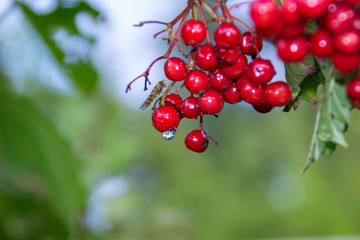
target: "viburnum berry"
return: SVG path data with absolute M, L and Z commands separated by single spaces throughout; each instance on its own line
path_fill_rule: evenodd
M 350 54 L 358 51 L 360 46 L 360 37 L 358 33 L 354 30 L 350 30 L 335 36 L 334 43 L 336 48 L 338 52 L 341 52 L 345 54 Z
M 262 59 L 260 58 L 255 58 L 249 65 L 249 76 L 252 81 L 258 83 L 265 83 L 270 82 L 274 75 L 275 75 L 275 71 L 271 61 Z
M 264 94 L 265 99 L 268 104 L 275 106 L 284 106 L 290 101 L 292 92 L 290 87 L 286 82 L 278 81 L 279 82 L 274 82 L 269 84 L 266 88 Z
M 204 94 L 200 96 L 198 102 L 200 110 L 205 114 L 215 114 L 219 113 L 222 109 L 224 105 L 224 101 L 223 94 L 211 88 L 209 88 Z
M 214 40 L 217 46 L 223 48 L 234 48 L 238 46 L 240 42 L 241 32 L 238 27 L 233 24 L 234 23 L 227 22 L 223 22 L 215 29 L 214 34 Z
M 359 53 L 349 54 L 338 53 L 334 53 L 331 57 L 332 61 L 333 64 L 338 71 L 343 74 L 346 74 L 351 72 L 358 68 L 360 63 L 360 57 Z
M 187 21 L 186 21 L 181 30 L 181 37 L 186 45 L 195 46 L 199 45 L 205 38 L 206 36 L 206 28 L 205 24 L 202 21 L 191 19 Z
M 193 96 L 189 96 L 183 100 L 180 106 L 181 112 L 182 117 L 183 117 L 191 119 L 195 119 L 200 116 L 201 112 L 199 108 L 198 102 L 198 98 L 197 98 Z
M 202 130 L 196 129 L 187 133 L 185 137 L 185 144 L 188 149 L 193 151 L 196 152 L 201 153 L 205 151 L 207 149 L 209 141 L 208 138 Z
M 240 54 L 240 50 L 239 47 L 231 48 L 225 48 L 217 46 L 215 48 L 216 56 L 220 61 L 223 64 L 231 65 L 236 63 L 237 60 Z
M 165 62 L 164 67 L 164 71 L 167 78 L 174 81 L 180 81 L 185 79 L 188 73 L 187 65 L 186 64 L 182 59 L 175 57 L 171 57 Z
M 309 39 L 310 46 L 310 50 L 314 57 L 325 58 L 330 57 L 333 53 L 335 48 L 333 43 L 333 39 L 332 35 L 325 30 L 320 29 L 312 35 Z
M 280 34 L 279 35 L 284 38 L 287 39 L 291 39 L 304 36 L 305 30 L 305 24 L 301 22 L 300 23 L 292 24 L 285 23 L 282 25 L 282 29 Z
M 250 10 L 250 15 L 254 23 L 256 28 L 262 28 L 262 29 L 274 26 L 277 21 L 279 21 L 279 11 L 276 3 L 272 0 L 256 0 L 251 3 Z
M 235 82 L 230 88 L 225 91 L 224 91 L 223 95 L 224 97 L 224 101 L 231 104 L 234 104 L 241 101 L 242 99 L 240 92 L 240 90 L 236 87 Z
M 250 103 L 252 105 L 257 105 L 263 102 L 264 100 L 264 93 L 266 86 L 265 84 L 261 84 L 253 82 L 249 80 L 243 80 L 243 81 L 240 86 L 239 90 L 243 100 L 246 102 Z
M 196 70 L 191 71 L 186 78 L 184 83 L 189 92 L 196 94 L 204 92 L 208 87 L 209 83 L 209 79 L 208 75 L 204 72 L 196 69 Z
M 276 45 L 278 54 L 281 59 L 286 62 L 296 62 L 300 61 L 304 59 L 308 51 L 308 45 L 307 40 L 303 37 L 298 37 L 300 38 L 290 39 L 280 39 L 276 41 Z
M 255 110 L 260 113 L 264 114 L 270 112 L 274 107 L 274 106 L 270 104 L 269 104 L 266 100 L 261 103 L 257 105 L 253 105 L 254 110 Z
M 302 20 L 299 15 L 298 12 L 298 8 L 297 1 L 295 0 L 284 0 L 281 6 L 281 14 L 284 21 L 284 22 L 292 24 L 296 24 L 300 22 L 302 22 Z
M 242 54 L 241 53 L 235 63 L 231 65 L 221 64 L 220 65 L 220 69 L 221 71 L 225 76 L 230 78 L 233 79 L 239 78 L 246 70 L 246 68 L 248 64 L 247 58 Z
M 160 132 L 170 131 L 172 130 L 176 130 L 180 122 L 180 116 L 179 112 L 173 107 L 171 106 L 161 106 L 157 108 L 153 111 L 152 117 L 152 121 L 154 128 Z
M 354 20 L 355 20 L 355 13 L 353 9 L 349 6 L 344 4 L 339 4 L 333 8 L 329 8 L 330 12 L 329 10 L 326 15 L 321 22 L 323 26 L 333 33 L 339 33 L 347 30 L 351 28 L 352 28 Z
M 347 85 L 347 96 L 349 99 L 351 103 L 354 108 L 360 108 L 360 76 L 355 76 Z
M 172 93 L 167 95 L 166 94 L 165 101 L 165 105 L 168 106 L 172 106 L 176 108 L 178 110 L 180 110 L 180 106 L 182 102 L 182 98 L 177 94 Z
M 262 43 L 262 38 L 258 36 L 249 32 L 244 32 L 241 37 L 240 45 L 240 49 L 242 53 L 248 55 L 253 56 L 257 55 L 257 53 L 261 51 L 263 46 Z
M 209 73 L 209 78 L 211 87 L 217 91 L 222 92 L 223 92 L 232 86 L 233 81 L 229 78 L 223 75 L 220 69 L 218 67 L 217 69 Z
M 297 0 L 298 9 L 298 13 L 302 18 L 307 19 L 318 19 L 322 17 L 326 12 L 328 7 L 333 1 L 334 0 Z
M 212 44 L 204 44 L 200 46 L 199 46 L 196 51 L 195 54 L 195 64 L 201 69 L 205 71 L 210 71 L 219 66 L 219 62 L 216 55 L 215 50 Z

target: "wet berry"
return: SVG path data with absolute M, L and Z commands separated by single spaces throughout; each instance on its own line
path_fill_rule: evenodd
M 152 115 L 152 121 L 154 128 L 160 132 L 163 132 L 171 130 L 176 130 L 179 124 L 181 118 L 179 113 L 174 107 L 170 106 L 160 106 L 159 108 L 155 109 Z
M 266 83 L 270 81 L 272 81 L 271 80 L 275 74 L 275 72 L 274 68 L 272 64 L 269 60 L 265 60 L 260 58 L 255 58 L 249 65 L 249 76 L 252 81 L 258 83 Z
M 185 142 L 186 148 L 195 152 L 201 153 L 205 151 L 207 149 L 209 141 L 207 137 L 204 133 L 204 132 L 198 129 L 195 129 L 186 134 L 185 138 Z

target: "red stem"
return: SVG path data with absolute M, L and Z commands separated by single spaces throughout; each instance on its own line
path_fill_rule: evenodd
M 209 44 L 211 42 L 209 32 L 206 21 L 206 18 L 204 12 L 200 3 L 198 2 L 200 1 L 195 1 L 195 4 L 198 9 L 203 22 L 205 24 L 206 28 L 206 42 Z
M 212 141 L 215 145 L 218 145 L 218 143 L 208 134 L 204 131 L 203 126 L 203 115 L 200 115 L 200 119 L 199 128 L 203 133 L 205 136 L 206 137 Z

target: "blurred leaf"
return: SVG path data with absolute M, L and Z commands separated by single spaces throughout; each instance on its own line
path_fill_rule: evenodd
M 330 156 L 338 145 L 345 147 L 349 147 L 345 139 L 345 135 L 350 119 L 350 115 L 351 105 L 346 95 L 346 85 L 341 85 L 335 81 L 335 73 L 333 73 L 325 80 L 324 89 L 324 94 L 322 102 L 319 106 L 313 137 L 308 157 L 304 171 L 307 169 L 312 162 L 319 160 L 320 156 L 323 155 Z
M 3 165 L 5 169 L 14 169 L 9 172 L 30 168 L 39 174 L 45 185 L 53 210 L 59 217 L 63 223 L 68 229 L 70 234 L 74 234 L 77 220 L 84 206 L 85 190 L 78 178 L 79 160 L 73 152 L 71 148 L 66 141 L 62 138 L 57 130 L 46 116 L 34 105 L 26 98 L 15 97 L 2 93 L 0 96 L 0 145 L 3 158 Z M 3 172 L 7 170 L 2 169 Z
M 31 22 L 53 54 L 57 62 L 67 75 L 81 89 L 86 92 L 92 92 L 96 87 L 98 80 L 98 75 L 96 70 L 90 61 L 86 59 L 77 59 L 78 63 L 74 64 L 66 63 L 65 58 L 67 55 L 59 47 L 54 40 L 52 35 L 54 34 L 55 30 L 65 29 L 69 34 L 84 37 L 78 31 L 75 20 L 76 15 L 80 12 L 88 12 L 95 16 L 99 16 L 99 12 L 90 7 L 87 3 L 81 1 L 78 5 L 72 8 L 67 8 L 59 6 L 54 12 L 46 15 L 37 15 L 25 4 L 18 2 L 28 20 Z M 94 40 L 88 38 L 88 40 Z

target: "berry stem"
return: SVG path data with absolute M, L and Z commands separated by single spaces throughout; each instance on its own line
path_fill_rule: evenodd
M 206 27 L 206 42 L 209 44 L 211 42 L 209 32 L 206 21 L 206 18 L 204 12 L 200 3 L 199 4 L 199 0 L 196 0 L 195 3 L 195 4 L 199 11 L 202 21 Z
M 229 11 L 231 11 L 236 8 L 238 8 L 243 5 L 252 3 L 250 2 L 242 2 L 231 6 L 230 8 L 229 6 Z
M 173 81 L 172 81 L 170 85 L 169 85 L 164 93 L 161 98 L 161 99 L 165 99 L 165 98 L 169 92 L 175 84 L 177 82 Z
M 208 13 L 210 14 L 213 19 L 213 21 L 218 21 L 219 17 L 218 16 L 212 8 L 203 0 L 201 0 L 201 4 Z
M 179 95 L 180 92 L 185 85 L 184 83 L 176 90 L 175 94 Z
M 132 26 L 137 27 L 142 27 L 143 25 L 153 23 L 165 25 L 166 25 L 167 27 L 168 23 L 160 21 L 152 20 L 148 21 L 143 21 L 138 24 L 135 24 Z
M 201 113 L 200 118 L 199 129 L 202 131 L 206 138 L 210 139 L 215 145 L 218 145 L 218 143 L 208 134 L 204 131 L 203 126 L 203 116 Z

